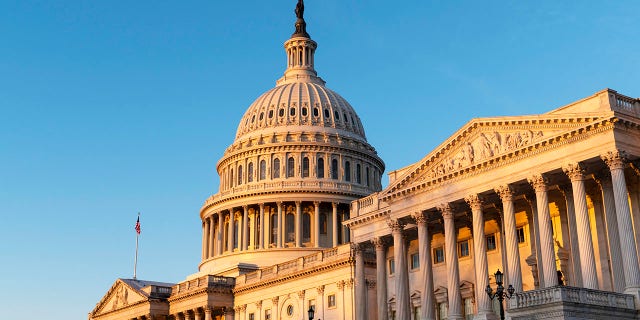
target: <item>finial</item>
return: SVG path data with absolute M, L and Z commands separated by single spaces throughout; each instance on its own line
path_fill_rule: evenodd
M 306 23 L 304 19 L 304 1 L 302 0 L 298 0 L 298 2 L 295 9 L 295 13 L 297 18 L 297 20 L 295 24 L 295 31 L 292 37 L 303 37 L 310 38 L 310 37 L 306 30 Z

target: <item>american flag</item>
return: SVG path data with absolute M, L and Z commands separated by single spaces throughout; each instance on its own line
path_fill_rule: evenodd
M 137 221 L 135 225 L 135 230 L 138 235 L 141 233 L 141 229 L 139 216 L 138 215 Z

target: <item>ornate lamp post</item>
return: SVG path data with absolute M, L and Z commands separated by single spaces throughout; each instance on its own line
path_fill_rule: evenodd
M 314 316 L 314 307 L 312 306 L 310 306 L 307 312 L 308 314 L 308 318 L 309 320 L 313 320 Z
M 503 320 L 505 319 L 504 315 L 504 311 L 503 302 L 505 298 L 510 299 L 513 295 L 515 291 L 512 285 L 509 285 L 506 292 L 505 292 L 503 284 L 503 273 L 498 269 L 494 275 L 496 280 L 497 288 L 495 294 L 490 286 L 491 285 L 487 285 L 485 291 L 492 301 L 496 296 L 499 302 L 500 314 L 500 319 Z

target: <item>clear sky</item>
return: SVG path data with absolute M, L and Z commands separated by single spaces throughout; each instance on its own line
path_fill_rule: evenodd
M 0 263 L 0 319 L 84 319 L 118 277 L 132 277 L 135 242 L 134 224 L 138 210 L 142 213 L 138 278 L 175 283 L 197 271 L 201 242 L 199 207 L 219 187 L 215 164 L 234 137 L 237 123 L 253 100 L 273 86 L 286 67 L 283 43 L 293 32 L 295 0 L 195 1 L 0 1 Z M 329 87 L 348 99 L 362 119 L 369 140 L 386 163 L 388 172 L 416 162 L 472 118 L 543 113 L 609 87 L 629 96 L 640 97 L 640 1 L 403 1 L 307 0 L 305 15 L 310 35 L 317 41 L 316 68 Z

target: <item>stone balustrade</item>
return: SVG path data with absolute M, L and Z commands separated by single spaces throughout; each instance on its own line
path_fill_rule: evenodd
M 542 289 L 516 293 L 509 301 L 508 305 L 511 310 L 515 309 L 526 308 L 539 307 L 552 304 L 558 304 L 573 303 L 587 306 L 588 305 L 600 307 L 608 307 L 622 309 L 635 310 L 634 303 L 634 297 L 631 295 L 581 288 L 565 286 L 556 286 Z
M 235 279 L 230 277 L 226 277 L 209 275 L 204 276 L 194 279 L 188 280 L 175 285 L 171 289 L 173 295 L 181 294 L 186 292 L 193 291 L 204 288 L 217 287 L 233 287 L 235 283 Z

